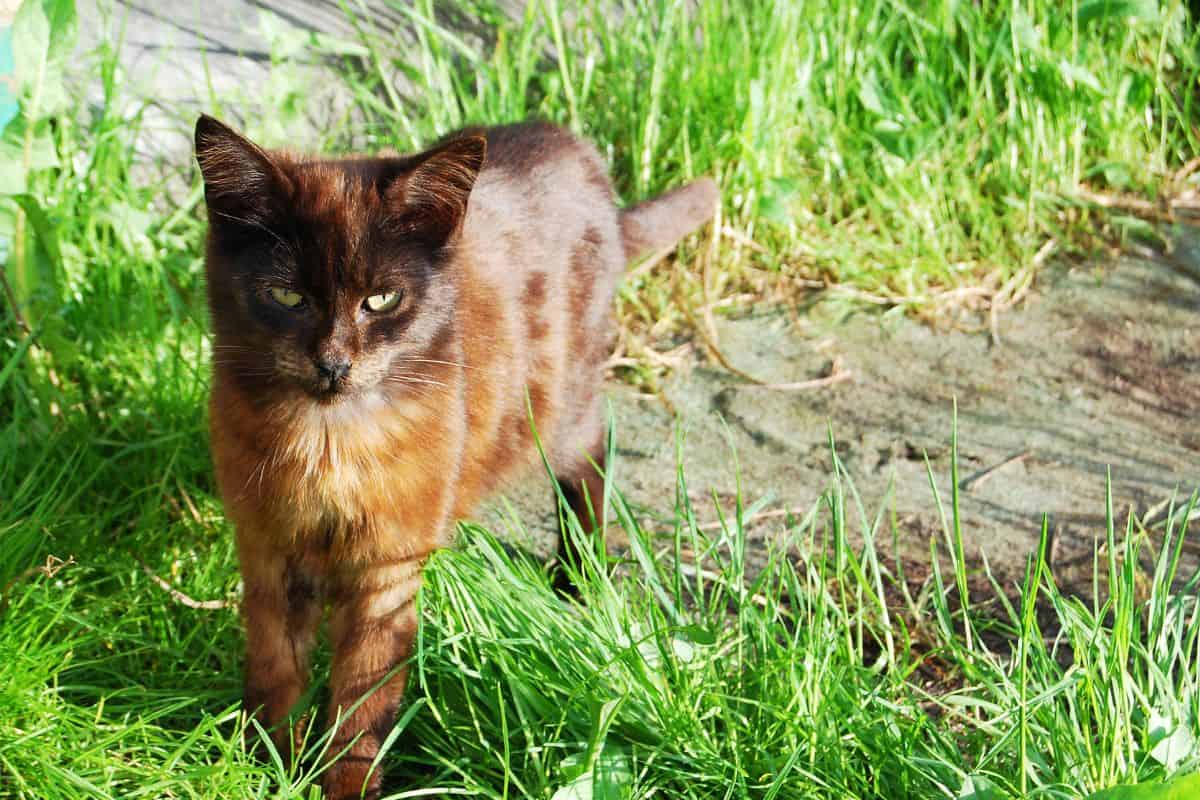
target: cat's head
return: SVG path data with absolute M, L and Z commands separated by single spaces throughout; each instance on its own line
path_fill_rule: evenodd
M 217 120 L 202 115 L 195 129 L 195 148 L 204 181 L 210 228 L 207 269 L 210 305 L 216 337 L 214 360 L 220 370 L 250 389 L 269 394 L 298 392 L 324 404 L 380 389 L 420 386 L 425 364 L 444 361 L 455 298 L 455 281 L 444 267 L 453 250 L 471 192 L 485 156 L 485 139 L 478 135 L 461 136 L 416 156 L 335 160 L 308 159 L 262 149 Z

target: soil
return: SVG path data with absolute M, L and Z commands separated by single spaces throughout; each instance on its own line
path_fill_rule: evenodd
M 740 369 L 769 382 L 797 382 L 824 376 L 834 360 L 850 379 L 806 392 L 758 388 L 702 359 L 672 378 L 665 392 L 680 417 L 618 385 L 611 386 L 618 445 L 615 481 L 635 504 L 660 511 L 671 507 L 675 485 L 675 431 L 685 432 L 684 467 L 699 517 L 715 521 L 714 493 L 728 512 L 740 477 L 745 506 L 767 497 L 766 509 L 796 509 L 801 516 L 834 484 L 830 439 L 862 501 L 866 521 L 886 512 L 878 537 L 888 551 L 892 534 L 886 520 L 896 519 L 899 554 L 911 567 L 929 563 L 929 537 L 945 539 L 928 472 L 949 514 L 952 429 L 957 404 L 961 520 L 967 559 L 978 566 L 984 557 L 1001 580 L 1016 579 L 1037 546 L 1044 514 L 1050 527 L 1052 563 L 1059 581 L 1086 590 L 1095 549 L 1105 538 L 1106 478 L 1110 477 L 1119 540 L 1130 514 L 1160 531 L 1165 501 L 1183 502 L 1200 487 L 1200 284 L 1165 260 L 1125 257 L 1083 268 L 1047 267 L 1024 306 L 999 318 L 999 344 L 987 333 L 939 332 L 911 318 L 860 311 L 842 312 L 820 304 L 797 322 L 781 312 L 722 321 L 718 327 L 721 351 Z M 787 527 L 781 516 L 768 516 L 751 530 L 760 537 L 780 536 Z M 526 520 L 549 504 L 524 496 Z M 1187 550 L 1185 575 L 1196 569 L 1198 549 Z M 863 530 L 853 503 L 847 513 L 853 533 Z M 552 520 L 544 514 L 538 527 L 547 531 Z

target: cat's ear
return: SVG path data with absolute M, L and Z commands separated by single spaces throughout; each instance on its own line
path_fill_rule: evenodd
M 282 211 L 289 183 L 286 177 L 268 153 L 226 125 L 207 115 L 201 115 L 195 127 L 195 151 L 204 181 L 210 224 L 215 229 L 232 231 L 269 228 Z
M 486 156 L 486 139 L 481 135 L 472 134 L 456 138 L 415 157 L 407 165 L 407 169 L 386 187 L 385 196 L 400 228 L 407 232 L 422 235 L 439 245 L 449 239 L 461 222 L 466 213 L 469 197 Z

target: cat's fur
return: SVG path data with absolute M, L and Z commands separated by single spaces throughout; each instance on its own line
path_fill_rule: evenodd
M 423 562 L 480 499 L 537 460 L 526 399 L 555 474 L 580 518 L 601 499 L 602 480 L 588 458 L 603 465 L 602 370 L 611 345 L 613 288 L 628 260 L 655 248 L 670 246 L 714 213 L 716 187 L 705 179 L 623 212 L 616 209 L 603 162 L 594 149 L 561 128 L 537 122 L 460 132 L 419 156 L 328 160 L 262 150 L 216 120 L 201 116 L 194 135 L 210 219 L 206 270 L 215 340 L 210 432 L 216 471 L 228 516 L 236 523 L 246 629 L 245 699 L 286 754 L 294 747 L 287 721 L 307 682 L 307 657 L 327 603 L 332 651 L 330 718 L 344 718 L 329 752 L 358 740 L 323 778 L 327 796 L 335 800 L 379 794 L 380 776 L 368 770 L 393 721 L 418 620 L 414 605 Z M 394 312 L 371 313 L 363 299 L 398 289 L 405 294 Z M 302 295 L 303 305 L 291 309 L 272 298 L 272 288 Z M 346 711 L 374 688 L 356 710 Z

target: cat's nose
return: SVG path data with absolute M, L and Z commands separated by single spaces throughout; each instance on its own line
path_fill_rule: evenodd
M 316 362 L 316 368 L 318 373 L 321 378 L 328 381 L 332 384 L 336 384 L 346 377 L 350 371 L 351 365 L 348 360 L 321 360 Z

